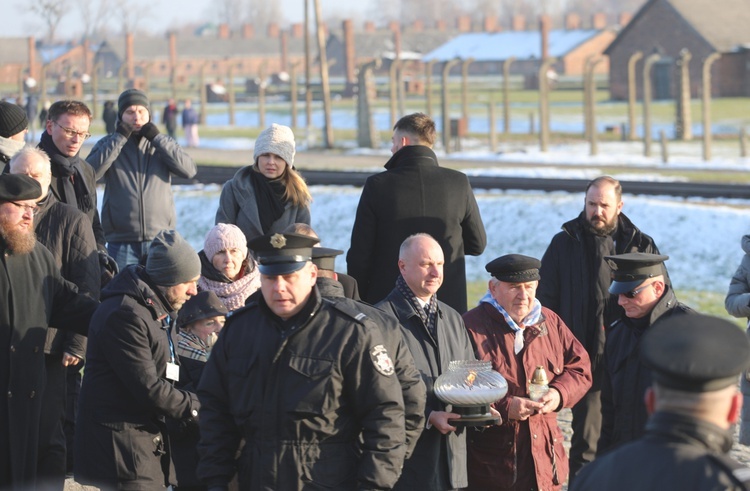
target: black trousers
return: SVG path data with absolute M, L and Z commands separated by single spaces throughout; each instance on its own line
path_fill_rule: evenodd
M 63 430 L 65 410 L 66 380 L 67 368 L 62 366 L 62 354 L 45 355 L 46 374 L 47 380 L 43 393 L 39 432 L 37 471 L 37 489 L 44 490 L 63 490 L 66 471 L 66 442 Z

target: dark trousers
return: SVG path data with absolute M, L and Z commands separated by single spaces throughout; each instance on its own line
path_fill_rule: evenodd
M 569 457 L 569 473 L 571 482 L 578 471 L 586 464 L 594 460 L 596 456 L 597 444 L 600 434 L 602 425 L 601 404 L 601 390 L 590 390 L 572 409 L 572 426 L 573 432 Z
M 82 372 L 84 365 L 83 361 L 77 365 L 67 368 L 66 381 L 66 403 L 64 424 L 63 428 L 66 441 L 66 448 L 71 450 L 67 452 L 66 467 L 67 474 L 72 474 L 74 467 L 74 452 L 72 451 L 74 443 L 75 423 L 77 415 L 78 403 L 78 399 L 80 392 L 82 376 Z
M 63 429 L 65 408 L 66 378 L 67 369 L 62 364 L 62 354 L 45 355 L 46 376 L 47 380 L 43 391 L 39 433 L 37 471 L 37 489 L 63 490 L 66 471 L 66 443 Z

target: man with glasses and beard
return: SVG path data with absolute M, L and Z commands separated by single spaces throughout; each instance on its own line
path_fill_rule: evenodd
M 643 233 L 623 214 L 622 189 L 618 180 L 608 176 L 601 176 L 591 181 L 586 188 L 583 210 L 578 217 L 563 224 L 561 232 L 554 236 L 542 259 L 537 297 L 543 305 L 558 314 L 589 353 L 594 384 L 585 397 L 573 407 L 573 434 L 570 452 L 570 475 L 572 479 L 580 468 L 595 458 L 601 427 L 601 382 L 604 368 L 602 362 L 605 340 L 605 329 L 624 313 L 617 301 L 617 296 L 608 292 L 611 283 L 610 270 L 604 260 L 604 256 L 632 252 L 660 253 L 651 237 Z
M 48 326 L 53 325 L 57 328 L 86 334 L 90 318 L 99 303 L 77 292 L 76 287 L 63 279 L 51 253 L 34 236 L 34 218 L 37 208 L 36 200 L 41 196 L 41 186 L 37 181 L 25 175 L 2 174 L 0 178 L 0 346 L 0 393 L 4 394 L 0 409 L 0 489 L 25 490 L 35 488 L 42 393 L 45 383 L 45 365 L 44 348 Z
M 608 292 L 617 296 L 618 303 L 625 313 L 610 326 L 607 335 L 603 364 L 604 368 L 602 383 L 602 428 L 597 447 L 597 456 L 615 447 L 643 436 L 648 415 L 644 397 L 652 382 L 652 372 L 639 359 L 639 349 L 641 338 L 657 322 L 677 315 L 696 313 L 686 305 L 679 303 L 671 286 L 665 281 L 666 269 L 663 263 L 669 256 L 644 253 L 629 253 L 604 257 L 611 269 L 613 280 Z

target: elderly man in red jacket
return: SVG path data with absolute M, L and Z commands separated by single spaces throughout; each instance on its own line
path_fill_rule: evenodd
M 486 269 L 493 277 L 489 283 L 489 291 L 477 307 L 464 314 L 464 321 L 476 347 L 478 359 L 492 361 L 493 368 L 508 381 L 508 396 L 493 405 L 502 415 L 502 425 L 471 432 L 468 437 L 468 462 L 469 490 L 560 490 L 568 475 L 568 460 L 563 445 L 563 437 L 557 422 L 557 412 L 564 407 L 571 407 L 583 397 L 592 384 L 590 362 L 587 352 L 555 313 L 541 305 L 535 296 L 539 278 L 540 260 L 517 254 L 509 254 L 496 259 L 486 265 Z M 549 391 L 536 401 L 529 397 L 529 384 L 537 367 L 543 367 L 549 381 Z

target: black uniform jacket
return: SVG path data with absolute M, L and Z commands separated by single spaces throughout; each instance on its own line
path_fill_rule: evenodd
M 209 486 L 226 486 L 237 468 L 240 488 L 246 491 L 272 489 L 284 490 L 331 489 L 390 489 L 399 477 L 404 457 L 404 411 L 401 388 L 380 331 L 362 311 L 353 308 L 351 302 L 322 299 L 316 286 L 301 312 L 284 322 L 274 315 L 261 298 L 230 315 L 205 367 L 198 391 L 202 403 L 199 477 Z M 245 441 L 241 456 L 235 457 L 242 437 Z
M 465 255 L 480 255 L 486 246 L 486 234 L 477 203 L 466 175 L 457 171 L 439 167 L 435 153 L 425 145 L 405 146 L 395 153 L 386 165 L 386 171 L 368 178 L 361 195 L 352 232 L 351 246 L 347 254 L 348 273 L 357 280 L 361 299 L 373 304 L 383 300 L 393 288 L 398 274 L 398 256 L 400 245 L 407 237 L 416 233 L 428 233 L 440 244 L 445 256 L 444 274 L 445 280 L 440 291 L 440 299 L 460 313 L 465 312 L 467 306 L 465 268 Z
M 665 412 L 656 412 L 647 423 L 645 435 L 639 439 L 596 459 L 581 470 L 574 480 L 572 491 L 606 491 L 725 490 L 739 491 L 750 489 L 750 469 L 731 460 L 727 455 L 732 445 L 732 433 L 712 424 L 684 415 Z
M 393 315 L 399 320 L 406 343 L 412 353 L 417 368 L 420 372 L 427 390 L 427 401 L 425 409 L 425 419 L 433 411 L 450 411 L 450 407 L 438 399 L 433 390 L 434 381 L 443 373 L 447 372 L 449 363 L 455 360 L 475 360 L 475 355 L 473 345 L 461 317 L 456 311 L 440 301 L 438 302 L 437 339 L 431 336 L 411 304 L 399 290 L 393 289 L 383 302 L 379 303 L 378 307 Z M 468 486 L 466 466 L 466 433 L 442 435 L 434 426 L 423 431 L 412 455 L 405 464 L 403 474 L 396 489 L 458 489 Z
M 694 312 L 689 306 L 679 303 L 671 287 L 667 286 L 665 292 L 650 313 L 647 324 L 641 327 L 631 319 L 623 317 L 612 325 L 608 334 L 605 350 L 605 370 L 602 387 L 602 428 L 597 449 L 597 456 L 621 444 L 634 440 L 643 434 L 648 417 L 645 406 L 644 397 L 647 389 L 652 383 L 651 371 L 641 363 L 639 354 L 642 335 L 656 322 L 671 316 Z
M 58 328 L 86 334 L 90 317 L 99 303 L 83 295 L 79 295 L 75 286 L 62 278 L 50 252 L 39 242 L 29 254 L 12 254 L 0 238 L 0 336 L 3 347 L 0 351 L 0 386 L 3 402 L 0 406 L 0 439 L 6 440 L 0 444 L 0 460 L 10 463 L 10 476 L 0 476 L 0 483 L 10 477 L 17 489 L 25 490 L 32 486 L 36 470 L 38 433 L 42 390 L 45 382 L 44 348 L 48 325 L 54 325 Z
M 188 423 L 199 408 L 197 397 L 192 393 L 177 389 L 167 377 L 167 364 L 173 359 L 168 327 L 170 308 L 163 296 L 156 291 L 142 266 L 130 265 L 115 277 L 101 292 L 102 303 L 91 320 L 86 367 L 81 389 L 75 439 L 75 476 L 77 481 L 109 488 L 119 486 L 129 489 L 156 489 L 171 481 L 172 470 L 168 475 L 161 469 L 170 469 L 169 447 L 164 421 L 166 416 Z

